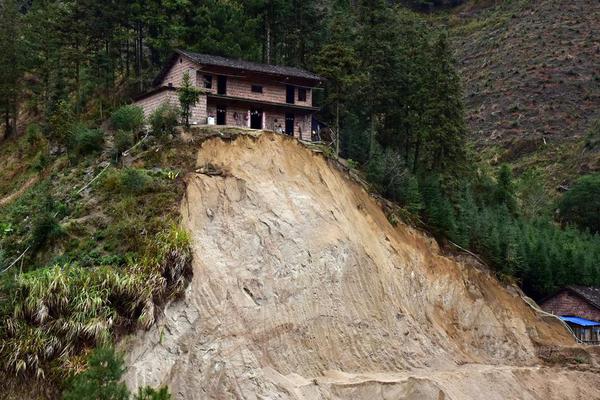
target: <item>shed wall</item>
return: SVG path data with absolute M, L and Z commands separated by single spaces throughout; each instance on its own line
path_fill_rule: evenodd
M 600 321 L 600 310 L 590 304 L 580 297 L 566 290 L 565 289 L 541 304 L 542 309 L 556 315 L 571 315 L 595 321 Z

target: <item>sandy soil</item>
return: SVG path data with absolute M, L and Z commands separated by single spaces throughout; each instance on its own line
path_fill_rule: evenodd
M 169 385 L 175 399 L 581 399 L 600 399 L 600 376 L 585 368 L 576 369 L 542 366 L 536 351 L 543 345 L 574 346 L 573 340 L 558 322 L 543 319 L 521 300 L 518 291 L 508 289 L 484 272 L 441 255 L 434 241 L 407 227 L 390 225 L 377 202 L 331 162 L 291 139 L 270 133 L 257 137 L 241 136 L 232 141 L 206 140 L 198 152 L 198 168 L 212 164 L 223 171 L 223 175 L 190 174 L 186 197 L 182 205 L 183 222 L 192 235 L 195 274 L 183 300 L 168 306 L 159 324 L 122 344 L 128 349 L 126 383 L 133 388 L 142 384 Z

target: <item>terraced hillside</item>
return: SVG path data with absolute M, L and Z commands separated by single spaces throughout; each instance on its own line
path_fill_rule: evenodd
M 593 145 L 594 139 L 586 139 L 595 120 L 600 117 L 600 4 L 593 0 L 561 1 L 557 0 L 500 2 L 497 6 L 483 6 L 481 2 L 470 2 L 452 11 L 446 21 L 450 26 L 457 59 L 464 83 L 468 122 L 477 146 L 488 150 L 485 154 L 494 162 L 508 161 L 514 163 L 518 170 L 533 166 L 544 167 L 553 184 L 567 182 L 577 175 L 600 168 L 600 152 Z

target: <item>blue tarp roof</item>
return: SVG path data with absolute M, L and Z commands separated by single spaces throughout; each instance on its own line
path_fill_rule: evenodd
M 567 322 L 582 326 L 600 326 L 600 322 L 593 321 L 578 317 L 570 316 L 561 316 L 560 319 L 566 322 Z

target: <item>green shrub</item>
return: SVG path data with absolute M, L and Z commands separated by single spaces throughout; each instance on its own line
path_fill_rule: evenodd
M 587 175 L 580 178 L 569 191 L 565 193 L 559 204 L 560 213 L 564 221 L 573 223 L 584 229 L 589 229 L 593 232 L 600 232 L 600 173 Z
M 87 369 L 73 378 L 69 388 L 64 393 L 63 400 L 70 400 L 93 399 L 98 400 L 128 400 L 130 394 L 126 386 L 120 380 L 125 370 L 123 359 L 121 355 L 116 353 L 114 349 L 106 347 L 101 347 L 93 351 L 88 361 Z
M 33 147 L 34 146 L 39 142 L 42 137 L 41 128 L 38 124 L 33 123 L 28 125 L 26 131 L 26 139 L 28 144 Z
M 124 363 L 122 355 L 118 353 L 111 347 L 102 347 L 94 350 L 89 357 L 87 364 L 87 369 L 83 372 L 73 377 L 68 388 L 65 390 L 63 400 L 80 400 L 84 399 L 103 400 L 126 400 L 130 398 L 130 393 L 125 384 L 121 382 L 121 378 L 126 369 Z M 150 387 L 139 387 L 138 394 L 133 396 L 133 400 L 170 400 L 171 396 L 167 388 L 163 387 L 156 390 Z
M 56 235 L 60 231 L 60 227 L 57 221 L 50 212 L 42 212 L 33 219 L 31 231 L 32 243 L 32 248 L 36 250 L 42 247 L 47 241 L 49 239 Z
M 49 159 L 47 154 L 46 152 L 42 150 L 42 151 L 38 152 L 31 166 L 36 172 L 40 172 L 44 170 L 49 163 Z
M 167 387 L 163 387 L 156 390 L 150 387 L 143 388 L 139 388 L 138 394 L 134 396 L 134 400 L 170 400 L 171 396 L 169 392 Z
M 149 118 L 152 134 L 158 137 L 173 134 L 178 123 L 180 112 L 177 107 L 168 103 L 163 103 L 151 114 Z
M 351 159 L 347 159 L 347 163 L 349 168 L 352 169 L 358 169 L 359 165 L 360 164 L 356 161 Z
M 68 102 L 61 100 L 53 108 L 48 119 L 48 131 L 46 132 L 49 137 L 62 143 L 68 143 L 70 138 L 71 133 L 75 124 L 75 116 L 71 106 Z
M 145 171 L 133 168 L 128 168 L 124 170 L 121 180 L 122 186 L 125 192 L 137 194 L 145 192 L 150 187 L 152 180 Z
M 132 132 L 120 130 L 115 133 L 114 139 L 114 146 L 113 150 L 115 155 L 119 155 L 133 146 L 134 140 Z
M 154 180 L 145 170 L 133 168 L 126 168 L 122 169 L 114 169 L 105 175 L 102 185 L 105 190 L 109 192 L 113 192 L 131 194 L 140 194 L 148 192 L 154 188 Z
M 112 113 L 111 120 L 113 127 L 118 130 L 130 131 L 136 133 L 143 127 L 145 121 L 143 109 L 141 107 L 133 105 L 124 105 Z
M 81 156 L 99 152 L 101 151 L 104 143 L 104 132 L 100 129 L 91 129 L 82 124 L 78 124 L 73 129 L 70 136 L 69 144 L 69 148 L 73 153 L 75 155 Z

